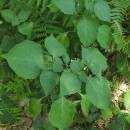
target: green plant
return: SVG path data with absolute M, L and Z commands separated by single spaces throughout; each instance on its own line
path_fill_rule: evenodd
M 104 129 L 102 128 L 115 130 L 118 129 L 122 130 L 124 129 L 129 130 L 130 125 L 129 124 L 130 121 L 129 114 L 127 116 L 120 110 L 124 109 L 129 110 L 129 91 L 118 95 L 124 98 L 124 104 L 118 104 L 118 106 L 113 106 L 115 105 L 112 100 L 112 94 L 114 90 L 112 85 L 116 82 L 112 81 L 111 72 L 114 76 L 118 75 L 118 79 L 123 76 L 128 77 L 127 82 L 129 79 L 129 48 L 130 38 L 129 34 L 130 28 L 127 28 L 130 15 L 130 4 L 129 0 L 67 0 L 20 0 L 12 0 L 8 1 L 2 1 L 0 14 L 0 18 L 2 22 L 0 25 L 0 30 L 2 34 L 0 47 L 2 51 L 0 54 L 1 56 L 0 61 L 3 72 L 1 78 L 1 86 L 5 86 L 4 91 L 2 87 L 1 92 L 6 91 L 8 96 L 12 93 L 11 97 L 16 101 L 21 101 L 25 97 L 31 98 L 23 110 L 31 115 L 34 120 L 33 128 L 49 129 L 58 128 L 59 130 L 70 129 L 82 129 L 84 128 L 89 130 Z M 38 125 L 36 120 L 41 120 L 42 116 L 42 112 L 48 116 L 48 123 L 43 126 L 39 123 Z M 95 122 L 103 120 L 105 126 L 101 126 Z M 7 75 L 8 71 L 3 67 L 6 63 L 6 68 L 10 70 Z M 120 122 L 120 127 L 117 126 L 117 122 Z M 116 66 L 113 71 L 113 66 Z

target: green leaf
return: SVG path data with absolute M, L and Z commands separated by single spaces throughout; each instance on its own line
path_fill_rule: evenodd
M 127 91 L 124 95 L 124 105 L 126 109 L 130 109 L 130 91 Z
M 42 119 L 39 117 L 37 117 L 34 121 L 32 125 L 33 129 L 36 130 L 41 130 L 45 127 L 44 126 Z
M 94 8 L 94 2 L 91 0 L 85 0 L 85 7 L 87 11 L 93 12 Z
M 16 74 L 26 79 L 33 79 L 37 77 L 39 75 L 42 68 L 43 60 L 42 47 L 36 43 L 32 41 L 27 40 L 25 41 L 24 41 L 18 44 L 11 49 L 8 53 L 3 55 L 3 59 L 4 58 L 8 61 L 9 65 Z
M 5 0 L 0 0 L 0 9 L 1 11 L 4 4 Z
M 69 63 L 70 62 L 70 58 L 68 54 L 66 52 L 66 54 L 62 56 L 63 60 L 65 63 Z
M 88 77 L 86 73 L 83 71 L 81 71 L 77 73 L 78 78 L 83 82 L 87 83 L 86 82 Z
M 94 11 L 97 17 L 101 20 L 105 21 L 110 22 L 110 7 L 107 2 L 103 0 L 99 0 L 99 1 L 95 3 L 94 7 Z
M 69 127 L 69 126 L 73 121 L 73 120 L 75 113 L 75 108 L 73 103 L 72 102 L 68 100 L 63 97 L 60 98 L 53 102 L 52 107 L 51 105 L 51 109 L 49 113 L 49 119 L 52 125 L 56 127 L 60 130 L 62 130 L 68 127 Z
M 130 122 L 130 115 L 126 116 L 125 118 L 129 124 Z
M 100 78 L 101 77 L 101 73 L 102 71 L 100 66 L 98 65 L 100 64 L 94 63 L 89 63 L 88 67 L 92 72 L 93 74 Z
M 71 60 L 70 67 L 73 73 L 77 73 L 79 71 L 83 69 L 83 64 L 78 60 L 73 60 L 72 62 Z
M 19 25 L 20 23 L 20 22 L 17 16 L 14 11 L 9 9 L 4 9 L 6 10 L 2 10 L 1 13 L 3 18 L 8 22 L 12 23 L 12 26 Z
M 45 46 L 49 53 L 54 57 L 59 57 L 65 55 L 66 53 L 65 49 L 62 44 L 58 42 L 56 38 L 52 35 L 51 35 L 45 39 Z
M 21 21 L 19 22 L 24 22 L 29 18 L 30 12 L 25 10 L 21 10 L 18 14 L 18 19 Z
M 55 130 L 57 129 L 53 126 L 52 126 L 50 122 L 48 123 L 46 128 L 43 129 L 45 130 Z
M 110 127 L 111 130 L 123 130 L 124 129 L 125 130 L 129 130 L 129 125 L 127 129 L 126 129 L 127 123 L 125 117 L 125 115 L 123 114 L 119 114 L 121 115 L 118 115 L 116 119 L 111 122 Z
M 65 69 L 60 78 L 60 95 L 68 95 L 76 93 L 76 92 L 80 92 L 81 90 L 81 82 L 78 78 L 76 74 L 75 76 L 74 72 L 73 74 L 70 69 L 67 69 L 66 71 Z
M 31 114 L 35 117 L 37 117 L 41 112 L 42 107 L 41 100 L 42 99 L 33 98 L 31 100 L 30 98 L 28 109 Z
M 67 0 L 53 0 L 53 3 L 65 14 L 69 14 L 70 15 L 75 13 L 76 11 L 75 5 L 75 1 L 73 0 L 65 1 Z
M 107 110 L 101 110 L 102 118 L 105 120 L 107 120 L 111 118 L 112 116 L 112 111 L 109 109 L 105 109 Z
M 119 55 L 117 58 L 117 62 L 116 60 L 117 64 L 116 62 L 117 66 L 118 72 L 123 75 L 125 75 L 129 74 L 129 68 L 130 64 L 128 63 L 127 58 L 128 57 L 124 56 Z
M 83 47 L 82 48 L 82 59 L 85 61 L 87 61 L 88 66 L 91 70 L 93 73 L 94 74 L 99 77 L 101 76 L 101 71 L 102 71 L 106 70 L 107 66 L 107 60 L 106 59 L 102 54 L 97 48 L 87 48 L 87 49 Z
M 18 31 L 22 34 L 30 37 L 32 32 L 33 27 L 33 23 L 31 21 L 30 23 L 26 22 L 18 26 Z
M 48 94 L 49 96 L 50 92 L 52 92 L 57 84 L 58 84 L 59 80 L 59 75 L 58 74 L 48 70 L 43 70 L 40 76 L 40 82 L 44 91 L 47 96 Z
M 48 7 L 50 10 L 50 12 L 56 12 L 60 9 L 53 3 L 50 3 L 48 6 Z
M 0 46 L 2 50 L 3 51 L 7 52 L 13 47 L 15 47 L 13 46 L 17 43 L 16 42 L 15 38 L 7 35 L 5 36 L 4 37 L 2 41 Z
M 112 37 L 111 32 L 111 30 L 109 26 L 107 25 L 102 25 L 98 27 L 98 34 L 97 39 L 101 47 L 105 49 L 108 49 L 110 45 L 111 41 L 111 35 Z
M 62 72 L 64 69 L 62 60 L 59 58 L 55 58 L 53 62 L 52 69 L 54 72 Z
M 69 46 L 69 39 L 67 35 L 69 33 L 67 32 L 63 33 L 60 33 L 57 37 L 57 39 L 64 47 L 66 50 Z
M 77 32 L 81 42 L 85 47 L 88 47 L 89 46 L 96 40 L 98 32 L 98 24 L 92 19 L 88 19 L 84 18 L 80 20 L 77 25 Z
M 88 99 L 87 95 L 81 95 L 82 98 L 81 103 L 81 108 L 85 116 L 87 116 L 89 111 L 90 111 L 90 109 L 92 105 L 90 101 Z
M 87 79 L 86 88 L 86 93 L 90 102 L 98 108 L 103 109 L 108 109 L 109 107 L 110 100 L 111 98 L 111 94 L 110 87 L 109 83 L 106 78 L 103 77 L 99 79 L 95 77 L 91 77 Z

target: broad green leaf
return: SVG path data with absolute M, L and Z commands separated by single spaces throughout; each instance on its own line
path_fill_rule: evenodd
M 26 40 L 22 42 L 13 47 L 9 52 L 3 55 L 3 59 L 4 57 L 8 62 L 9 65 L 16 74 L 26 79 L 33 79 L 37 77 L 40 73 L 43 63 L 43 60 L 42 47 L 36 43 L 32 41 Z
M 66 71 L 65 69 L 60 78 L 60 95 L 68 95 L 76 93 L 76 92 L 80 92 L 81 90 L 81 82 L 78 78 L 76 74 L 75 76 L 74 72 L 73 74 L 70 69 L 67 69 Z
M 72 62 L 71 60 L 70 67 L 73 73 L 77 73 L 79 71 L 83 69 L 83 64 L 78 60 L 73 60 Z
M 59 58 L 55 58 L 53 62 L 52 69 L 54 72 L 62 72 L 64 69 L 62 60 Z
M 94 74 L 99 77 L 101 76 L 101 71 L 102 71 L 106 70 L 107 66 L 107 60 L 106 59 L 102 54 L 97 48 L 87 48 L 87 49 L 83 47 L 82 48 L 82 59 L 85 61 L 87 61 L 88 66 L 91 70 L 93 73 Z
M 58 74 L 48 70 L 43 70 L 40 76 L 40 82 L 44 91 L 46 95 L 49 95 L 50 92 L 52 92 L 58 83 L 59 81 L 59 75 Z
M 90 109 L 92 105 L 90 101 L 88 99 L 87 95 L 81 95 L 82 98 L 81 103 L 81 108 L 85 116 L 87 116 L 89 111 L 90 111 Z
M 19 22 L 24 22 L 29 18 L 30 12 L 29 11 L 21 10 L 18 14 L 18 19 L 21 21 Z
M 130 91 L 127 91 L 124 95 L 124 105 L 126 109 L 130 109 Z
M 56 127 L 60 130 L 62 130 L 68 127 L 69 127 L 69 126 L 73 121 L 73 120 L 75 113 L 75 108 L 73 103 L 65 98 L 66 97 L 62 97 L 53 102 L 52 107 L 51 105 L 51 109 L 49 113 L 49 119 L 52 125 Z
M 32 32 L 33 27 L 33 23 L 31 21 L 30 23 L 26 22 L 18 26 L 18 31 L 22 34 L 30 37 Z
M 97 77 L 91 77 L 87 79 L 86 88 L 86 93 L 90 102 L 98 108 L 103 109 L 107 109 L 109 108 L 109 104 L 111 99 L 111 94 L 110 87 L 109 83 L 106 78 L 102 77 L 101 79 L 100 77 L 100 81 Z
M 122 56 L 120 54 L 117 58 L 117 62 L 116 60 L 117 64 L 116 62 L 117 66 L 118 72 L 123 75 L 129 74 L 129 67 L 130 65 L 127 60 L 126 56 Z
M 107 120 L 111 118 L 112 116 L 112 111 L 109 109 L 105 109 L 107 110 L 101 110 L 102 118 L 105 120 Z
M 109 26 L 107 25 L 102 25 L 98 27 L 98 34 L 97 39 L 101 47 L 105 49 L 108 49 L 110 45 L 111 41 L 111 35 L 112 37 L 111 32 L 111 30 Z
M 75 5 L 75 1 L 73 0 L 67 0 L 69 1 L 65 0 L 53 0 L 53 3 L 65 14 L 69 14 L 70 15 L 75 13 L 76 9 Z
M 81 42 L 85 47 L 88 47 L 89 46 L 96 40 L 98 32 L 98 24 L 92 19 L 88 19 L 84 18 L 80 20 L 79 21 L 77 24 L 77 32 Z
M 100 0 L 96 2 L 94 6 L 94 11 L 97 17 L 101 20 L 105 21 L 110 22 L 110 6 L 107 4 L 109 3 L 103 0 Z
M 41 112 L 42 108 L 41 99 L 33 98 L 31 100 L 30 98 L 28 109 L 31 114 L 35 117 L 37 117 Z
M 67 35 L 69 33 L 67 32 L 63 33 L 60 33 L 57 37 L 57 39 L 64 47 L 66 50 L 69 46 L 69 39 Z
M 4 37 L 2 41 L 0 46 L 2 50 L 2 51 L 7 52 L 13 47 L 15 47 L 13 46 L 17 43 L 16 42 L 15 38 L 8 35 L 4 36 Z
M 14 11 L 9 9 L 4 9 L 6 10 L 2 10 L 1 13 L 3 18 L 8 22 L 12 23 L 12 26 L 19 25 L 20 23 L 20 22 L 17 16 Z
M 129 124 L 130 122 L 130 115 L 126 116 L 125 118 Z
M 45 39 L 45 46 L 49 53 L 54 57 L 59 57 L 65 55 L 66 53 L 65 49 L 61 43 L 59 43 L 57 39 L 52 35 L 51 35 Z

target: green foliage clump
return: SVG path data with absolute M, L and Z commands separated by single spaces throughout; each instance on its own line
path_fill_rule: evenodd
M 0 3 L 0 82 L 0 123 L 4 123 L 11 127 L 11 124 L 19 122 L 23 117 L 23 113 L 33 121 L 29 127 L 42 130 L 42 129 L 49 130 L 54 129 L 65 130 L 74 129 L 97 130 L 105 129 L 120 130 L 130 130 L 130 117 L 129 113 L 130 105 L 130 92 L 123 89 L 123 91 L 116 98 L 121 99 L 116 105 L 115 100 L 115 92 L 121 88 L 116 84 L 120 82 L 120 78 L 129 83 L 130 75 L 130 59 L 129 61 L 130 55 L 130 0 L 48 0 L 1 0 Z M 43 115 L 47 116 L 47 119 L 43 119 Z

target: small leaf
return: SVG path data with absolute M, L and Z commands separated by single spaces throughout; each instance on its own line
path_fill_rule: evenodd
M 105 49 L 108 49 L 110 45 L 111 41 L 111 30 L 109 26 L 106 25 L 102 25 L 98 27 L 98 34 L 97 39 L 101 47 Z
M 69 39 L 67 35 L 69 33 L 66 32 L 64 33 L 60 33 L 57 37 L 57 39 L 64 47 L 66 50 L 69 46 Z
M 124 105 L 126 109 L 130 109 L 130 91 L 127 91 L 124 95 Z
M 70 58 L 68 54 L 66 52 L 66 54 L 62 56 L 63 60 L 65 63 L 69 63 L 70 62 Z
M 52 125 L 56 127 L 60 130 L 62 130 L 68 127 L 69 127 L 69 126 L 73 121 L 73 120 L 75 113 L 75 109 L 74 104 L 70 101 L 63 97 L 60 98 L 53 102 L 52 107 L 51 105 L 51 109 L 49 113 L 49 119 Z
M 81 82 L 78 78 L 77 75 L 73 74 L 70 69 L 67 69 L 66 71 L 65 69 L 60 78 L 60 95 L 68 95 L 73 94 L 77 92 L 80 92 L 81 90 Z
M 62 44 L 58 42 L 56 38 L 52 35 L 48 37 L 45 39 L 45 46 L 50 54 L 54 57 L 59 57 L 65 55 L 66 53 L 65 49 Z
M 2 41 L 0 46 L 2 50 L 3 51 L 8 52 L 11 48 L 15 46 L 16 42 L 15 38 L 7 35 L 5 36 L 4 37 Z
M 43 60 L 42 47 L 36 43 L 32 41 L 26 40 L 22 42 L 13 47 L 8 53 L 3 55 L 3 59 L 4 58 L 8 61 L 9 65 L 16 74 L 26 79 L 33 79 L 37 77 L 39 75 L 42 68 L 43 62 L 44 64 Z
M 44 72 L 43 70 L 40 76 L 40 82 L 44 91 L 46 95 L 50 95 L 48 94 L 53 91 L 55 87 L 58 83 L 59 79 L 59 75 L 58 74 L 48 70 L 44 70 Z
M 90 46 L 96 39 L 97 38 L 98 30 L 98 24 L 92 19 L 88 19 L 84 18 L 80 20 L 77 25 L 77 29 L 78 35 L 82 44 L 86 47 Z
M 28 109 L 31 114 L 35 117 L 37 117 L 41 112 L 42 107 L 41 100 L 42 99 L 33 98 L 31 100 L 30 98 Z
M 90 102 L 98 108 L 103 109 L 108 109 L 109 107 L 110 100 L 111 98 L 111 94 L 110 87 L 109 83 L 106 78 L 103 77 L 99 79 L 95 77 L 91 77 L 87 79 L 86 89 L 86 93 Z
M 112 116 L 112 111 L 109 109 L 105 109 L 107 110 L 101 110 L 102 118 L 105 120 L 107 120 L 111 118 Z
M 54 72 L 62 72 L 64 69 L 62 60 L 59 58 L 55 58 L 53 62 L 52 69 Z
M 3 18 L 8 22 L 12 23 L 12 26 L 19 25 L 20 23 L 20 22 L 17 16 L 14 11 L 9 9 L 4 9 L 6 10 L 2 10 L 1 13 Z
M 27 36 L 31 36 L 32 31 L 33 27 L 33 23 L 31 21 L 30 23 L 26 22 L 18 26 L 18 31 L 22 34 Z
M 20 22 L 24 22 L 29 18 L 30 12 L 29 11 L 21 10 L 18 15 L 18 20 L 19 18 Z
M 130 125 L 130 115 L 126 116 L 125 118 Z
M 83 64 L 78 60 L 73 60 L 72 62 L 71 60 L 70 67 L 73 73 L 77 73 L 79 71 L 83 69 Z
M 53 3 L 50 3 L 48 6 L 48 7 L 50 10 L 50 12 L 56 12 L 60 9 Z
M 107 60 L 106 59 L 102 54 L 97 48 L 87 48 L 87 49 L 82 47 L 82 59 L 85 61 L 87 61 L 88 66 L 91 70 L 93 73 L 94 74 L 100 78 L 101 74 L 101 70 L 102 71 L 106 70 L 107 66 Z
M 99 1 L 95 3 L 94 10 L 95 13 L 97 17 L 101 20 L 105 21 L 110 22 L 110 7 L 107 2 L 103 0 L 99 0 Z
M 73 0 L 65 1 L 67 0 L 53 0 L 53 3 L 65 14 L 70 14 L 68 15 L 73 14 L 74 14 L 76 10 L 75 3 L 75 1 Z
M 125 75 L 129 74 L 129 67 L 130 65 L 127 60 L 126 56 L 122 56 L 120 54 L 117 58 L 117 62 L 116 60 L 117 64 L 116 62 L 117 66 L 118 72 L 119 73 L 123 75 Z
M 93 12 L 94 8 L 94 2 L 91 0 L 85 0 L 85 7 L 87 11 Z
M 92 105 L 90 101 L 88 99 L 87 95 L 81 95 L 82 98 L 81 103 L 81 108 L 85 116 L 87 116 L 89 111 L 90 111 L 90 109 Z
M 86 73 L 83 71 L 81 71 L 77 73 L 78 78 L 83 82 L 86 83 L 88 77 Z

